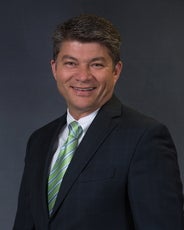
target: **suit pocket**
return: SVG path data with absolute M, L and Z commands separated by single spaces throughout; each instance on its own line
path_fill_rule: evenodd
M 85 183 L 85 182 L 96 181 L 106 180 L 114 178 L 115 174 L 115 169 L 113 168 L 102 168 L 98 169 L 90 169 L 92 170 L 86 169 L 81 175 L 79 181 Z

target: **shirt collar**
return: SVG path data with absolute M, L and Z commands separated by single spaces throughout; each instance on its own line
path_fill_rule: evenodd
M 78 120 L 77 121 L 80 125 L 82 128 L 84 133 L 86 132 L 92 122 L 96 116 L 99 110 L 98 108 L 97 110 L 96 110 L 88 115 L 84 117 L 83 117 Z M 69 112 L 69 109 L 67 109 L 67 127 L 72 121 L 76 121 L 72 116 Z

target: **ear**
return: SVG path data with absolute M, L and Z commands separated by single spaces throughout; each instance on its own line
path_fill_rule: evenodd
M 124 62 L 120 61 L 115 65 L 114 69 L 113 73 L 114 71 L 114 78 L 115 82 L 119 79 L 121 72 L 123 68 L 123 63 Z
M 50 62 L 51 67 L 53 75 L 53 76 L 55 79 L 56 81 L 56 69 L 57 65 L 56 67 L 56 61 L 52 59 Z

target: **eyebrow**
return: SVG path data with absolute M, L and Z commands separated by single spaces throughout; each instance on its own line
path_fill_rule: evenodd
M 106 61 L 104 57 L 94 57 L 96 58 L 92 58 L 91 61 L 91 62 L 96 61 Z
M 104 57 L 98 56 L 100 57 L 95 57 L 88 61 L 91 61 L 89 62 L 100 61 L 106 61 Z M 69 55 L 64 55 L 61 60 L 70 59 L 76 61 L 78 61 L 78 59 Z
M 77 58 L 71 57 L 73 56 L 65 55 L 61 58 L 61 60 L 70 59 L 77 61 Z

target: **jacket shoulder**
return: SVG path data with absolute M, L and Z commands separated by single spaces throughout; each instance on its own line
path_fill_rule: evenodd
M 63 115 L 63 116 L 56 119 L 35 130 L 31 135 L 29 139 L 32 139 L 39 138 L 37 139 L 44 138 L 54 135 L 55 132 L 57 132 L 57 130 L 61 129 L 61 128 L 65 123 L 65 115 Z
M 122 105 L 122 120 L 125 120 L 127 125 L 129 125 L 137 127 L 147 127 L 162 126 L 166 126 L 163 124 L 159 121 L 152 117 L 142 113 L 132 108 L 125 105 Z

